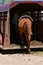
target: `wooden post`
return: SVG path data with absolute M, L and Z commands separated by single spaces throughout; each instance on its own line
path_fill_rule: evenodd
M 3 21 L 1 21 L 1 31 L 3 34 Z
M 5 22 L 5 33 L 4 42 L 4 46 L 5 48 L 10 46 L 10 23 L 9 16 L 9 12 L 8 10 L 7 16 L 7 20 Z

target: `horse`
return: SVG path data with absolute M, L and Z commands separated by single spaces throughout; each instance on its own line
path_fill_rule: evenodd
M 33 19 L 28 15 L 22 15 L 19 19 L 18 28 L 22 42 L 23 44 L 24 40 L 23 34 L 24 32 L 26 39 L 27 43 L 27 47 L 29 54 L 30 52 L 30 45 L 31 35 L 33 34 L 32 31 L 32 23 Z

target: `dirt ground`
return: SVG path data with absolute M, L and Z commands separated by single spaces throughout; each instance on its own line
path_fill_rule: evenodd
M 22 53 L 18 53 L 8 54 L 4 54 L 0 53 L 0 65 L 43 65 L 43 51 L 31 51 L 31 54 Z
M 0 65 L 43 65 L 43 52 L 31 52 L 31 54 L 18 54 L 20 53 L 14 54 L 4 54 L 4 55 L 0 53 Z

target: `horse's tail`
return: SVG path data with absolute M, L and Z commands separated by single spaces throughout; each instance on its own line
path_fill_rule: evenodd
M 30 35 L 34 34 L 29 30 L 28 31 L 28 26 L 26 22 L 24 22 L 24 27 L 23 25 L 24 31 L 27 35 L 32 34 Z
M 23 28 L 24 30 L 24 32 L 27 36 L 28 34 L 28 27 L 26 22 L 24 22 Z

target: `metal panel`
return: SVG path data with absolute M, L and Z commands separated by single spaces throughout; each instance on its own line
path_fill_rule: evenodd
M 43 6 L 43 2 L 33 1 L 23 1 L 19 2 L 21 1 L 16 1 L 9 4 L 9 9 L 10 9 L 18 5 L 19 4 L 37 4 L 41 6 Z

